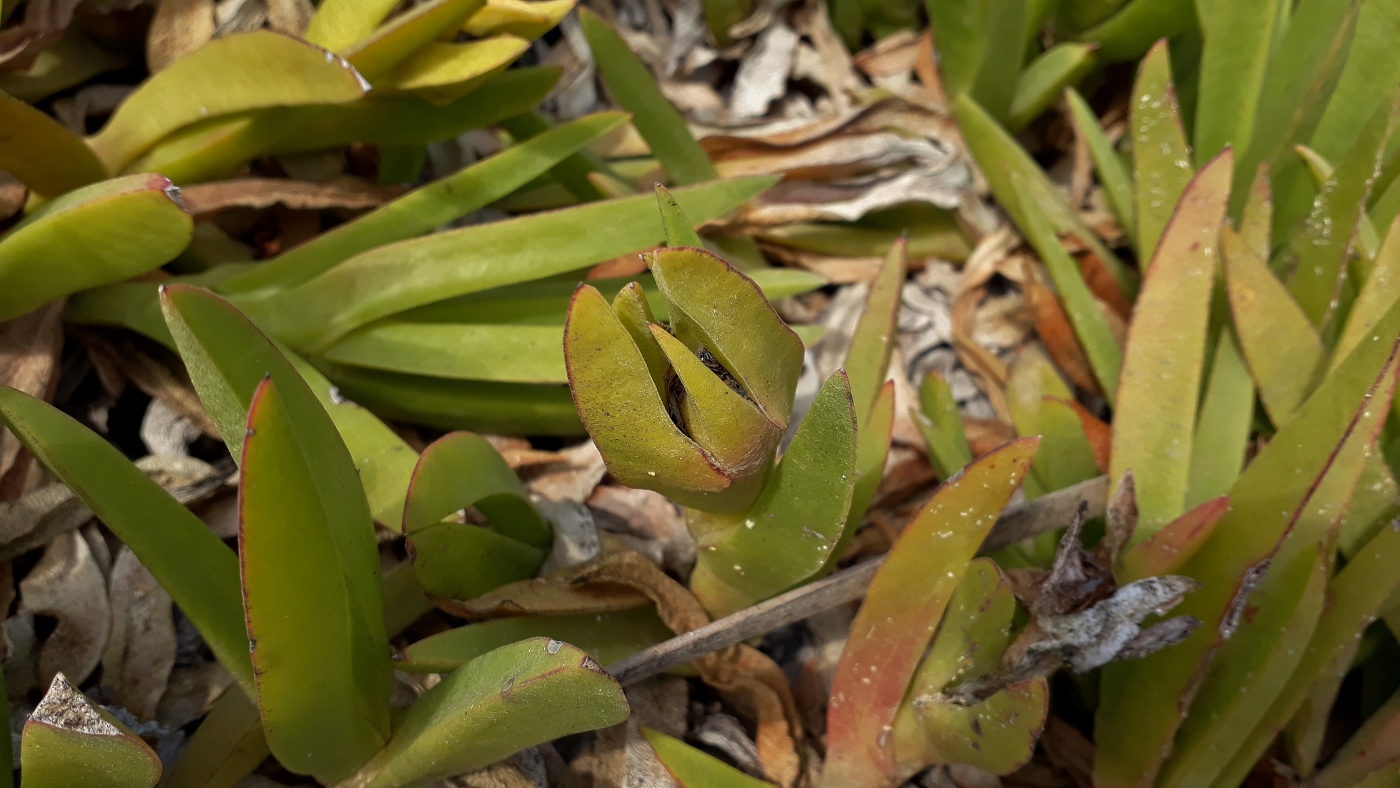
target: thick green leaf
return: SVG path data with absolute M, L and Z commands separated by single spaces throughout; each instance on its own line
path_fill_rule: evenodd
M 646 256 L 647 264 L 670 308 L 670 327 L 680 341 L 695 354 L 703 347 L 736 379 L 752 402 L 780 429 L 785 429 L 791 416 L 793 398 L 802 364 L 802 342 L 776 313 L 754 281 L 715 256 L 701 250 L 686 248 L 665 248 Z
M 1239 151 L 1246 151 L 1253 128 L 1260 91 L 1279 13 L 1279 0 L 1232 0 L 1216 3 L 1201 24 L 1204 34 L 1204 41 L 1194 134 L 1195 162 L 1202 166 L 1228 145 Z
M 1185 501 L 1185 507 L 1195 507 L 1211 499 L 1226 494 L 1242 470 L 1252 427 L 1255 401 L 1255 387 L 1244 360 L 1233 327 L 1223 325 L 1211 361 L 1211 366 L 1197 417 Z
M 1312 323 L 1320 328 L 1331 319 L 1345 280 L 1345 265 L 1358 224 L 1365 215 L 1364 208 L 1394 125 L 1400 105 L 1389 103 L 1376 112 L 1358 138 L 1354 147 L 1341 161 L 1331 181 L 1324 186 L 1301 230 L 1293 237 L 1290 248 L 1298 264 L 1288 287 Z
M 475 770 L 526 748 L 563 736 L 618 724 L 628 717 L 629 707 L 618 683 L 578 648 L 555 640 L 534 638 L 493 650 L 449 674 L 416 702 L 399 725 L 391 742 L 356 774 L 338 788 L 390 788 L 420 784 Z
M 1193 696 L 1203 669 L 1232 627 L 1230 614 L 1241 587 L 1257 584 L 1260 564 L 1274 554 L 1280 541 L 1315 504 L 1337 506 L 1336 500 L 1313 501 L 1313 490 L 1337 463 L 1340 446 L 1364 449 L 1362 417 L 1373 404 L 1388 399 L 1396 368 L 1395 338 L 1400 334 L 1400 309 L 1392 309 L 1372 333 L 1375 341 L 1363 341 L 1245 469 L 1230 492 L 1231 509 L 1216 526 L 1211 538 L 1181 572 L 1202 582 L 1203 588 L 1189 596 L 1177 612 L 1198 617 L 1204 625 L 1183 643 L 1139 660 L 1105 668 L 1095 731 L 1097 745 L 1095 784 L 1107 786 L 1142 785 L 1154 777 L 1181 719 L 1180 707 Z
M 863 425 L 884 382 L 893 350 L 897 319 L 906 267 L 906 244 L 901 240 L 894 245 L 870 285 L 870 291 L 863 310 L 855 329 L 844 367 L 850 381 L 851 393 L 857 417 Z
M 1096 64 L 1093 45 L 1074 43 L 1062 43 L 1054 46 L 1033 60 L 1018 77 L 1007 121 L 1008 128 L 1015 130 L 1023 128 L 1047 109 L 1070 86 L 1078 83 Z
M 415 237 L 500 199 L 596 138 L 617 127 L 626 117 L 617 113 L 599 113 L 555 129 L 409 193 L 376 210 L 338 226 L 247 272 L 219 284 L 220 292 L 236 294 L 298 285 L 326 271 L 341 261 L 379 246 Z
M 238 301 L 270 333 L 296 347 L 323 348 L 355 328 L 391 314 L 447 298 L 566 272 L 638 250 L 661 241 L 664 236 L 652 195 L 641 195 L 463 228 L 383 246 L 349 259 L 314 279 L 263 298 L 243 298 Z M 692 220 L 700 223 L 732 209 L 774 182 L 770 177 L 733 179 L 677 190 L 676 196 Z
M 239 488 L 239 548 L 245 607 L 260 710 L 270 750 L 287 768 L 331 782 L 348 776 L 384 746 L 389 737 L 389 692 L 392 673 L 379 586 L 380 571 L 371 518 L 349 454 L 326 413 L 299 378 L 282 388 L 269 376 L 259 384 L 249 407 Z
M 850 507 L 840 539 L 828 555 L 827 568 L 833 568 L 859 527 L 863 518 L 876 496 L 883 478 L 892 438 L 896 403 L 894 381 L 890 380 L 881 387 L 871 408 L 860 423 L 857 439 L 856 474 Z
M 607 23 L 587 9 L 580 9 L 579 20 L 601 75 L 610 93 L 619 106 L 633 115 L 633 124 L 676 185 L 688 185 L 716 179 L 719 175 L 705 152 L 690 134 L 683 118 L 665 98 L 647 70 L 631 49 Z M 687 209 L 685 213 L 694 218 L 696 211 Z
M 433 426 L 448 430 L 467 429 L 496 434 L 582 436 L 585 432 L 567 386 L 455 380 L 389 372 L 323 363 L 326 373 L 344 395 L 384 417 Z
M 939 75 L 945 94 L 951 99 L 955 99 L 971 88 L 982 63 L 986 34 L 983 22 L 983 2 L 979 0 L 926 0 L 926 7 L 938 56 Z
M 1241 152 L 1236 171 L 1230 216 L 1238 216 L 1247 196 L 1246 185 L 1253 179 L 1260 163 L 1268 163 L 1273 167 L 1277 183 L 1287 179 L 1285 157 L 1292 145 L 1305 142 L 1312 136 L 1324 109 L 1326 98 L 1337 84 L 1354 33 L 1357 11 L 1361 4 L 1356 0 L 1302 0 L 1285 25 L 1282 19 L 1275 28 L 1283 33 L 1271 43 L 1271 54 L 1261 87 L 1249 144 Z
M 6 139 L 0 149 L 0 166 L 41 197 L 52 198 L 108 177 L 106 168 L 84 141 L 52 118 L 22 101 L 0 91 L 0 121 L 5 127 Z
M 654 607 L 649 606 L 629 610 L 592 614 L 549 616 L 521 616 L 488 620 L 454 628 L 414 642 L 395 661 L 395 669 L 408 672 L 447 673 L 492 650 L 527 638 L 546 637 L 567 642 L 587 653 L 601 664 L 610 664 L 672 637 L 673 633 L 660 619 Z
M 186 285 L 170 285 L 162 290 L 160 305 L 200 398 L 221 434 L 229 436 L 227 446 L 236 461 L 240 456 L 247 409 L 257 384 L 268 374 L 285 386 L 302 379 L 331 418 L 351 453 L 374 518 L 389 527 L 397 527 L 402 517 L 405 491 L 417 457 L 415 452 L 374 415 L 344 398 L 320 372 L 296 356 L 284 356 L 250 321 L 225 301 L 208 292 Z
M 1008 582 L 991 558 L 974 558 L 952 597 L 936 637 L 913 679 L 908 697 L 902 705 L 894 726 L 896 757 L 912 772 L 929 765 L 968 764 L 995 774 L 1009 774 L 1031 758 L 1048 710 L 1048 685 L 1041 678 L 1003 690 L 974 706 L 959 705 L 947 699 L 945 689 L 996 671 L 1013 639 L 1017 604 Z
M 59 673 L 43 698 L 24 724 L 20 753 L 21 766 L 25 788 L 67 788 L 74 786 L 97 788 L 153 788 L 161 776 L 161 763 L 156 753 L 137 736 L 75 688 Z
M 32 454 L 80 497 L 90 510 L 132 550 L 199 631 L 220 663 L 242 682 L 251 687 L 252 673 L 243 618 L 236 556 L 197 517 L 147 477 L 109 443 L 50 405 L 13 389 L 0 386 L 0 419 Z
M 389 0 L 324 0 L 317 8 L 305 33 L 305 39 L 309 42 L 333 51 L 342 53 L 355 43 L 366 37 L 393 11 L 398 4 Z
M 1088 150 L 1109 205 L 1130 242 L 1135 242 L 1136 227 L 1133 182 L 1122 160 L 1105 135 L 1095 114 L 1076 90 L 1070 88 L 1065 91 L 1066 100 L 1071 112 L 1071 119 L 1077 132 Z
M 544 560 L 553 537 L 551 530 L 532 505 L 522 483 L 496 450 L 480 436 L 459 431 L 443 437 L 424 450 L 415 469 L 404 510 L 403 527 L 416 573 L 425 591 L 436 597 L 467 600 L 507 583 L 533 576 Z M 487 519 L 491 528 L 445 518 L 474 505 Z
M 1114 417 L 1110 477 L 1116 485 L 1128 469 L 1134 472 L 1140 518 L 1133 539 L 1140 542 L 1183 513 L 1190 469 L 1212 289 L 1216 270 L 1216 245 L 1229 194 L 1233 157 L 1228 150 L 1209 162 L 1187 187 L 1150 264 L 1130 323 Z
M 1379 248 L 1379 238 L 1375 228 L 1369 217 L 1363 212 L 1358 222 L 1355 238 L 1354 251 L 1359 252 L 1360 260 L 1353 258 L 1348 259 L 1349 269 L 1348 276 L 1355 276 L 1357 271 L 1367 271 Z M 1294 149 L 1305 165 L 1314 191 L 1320 191 L 1328 187 L 1328 182 L 1332 180 L 1335 169 L 1327 160 L 1314 150 L 1306 146 L 1298 145 Z M 1356 277 L 1364 281 L 1366 276 Z M 1381 182 L 1378 176 L 1376 186 Z
M 195 124 L 167 137 L 128 168 L 134 171 L 162 172 L 179 184 L 223 177 L 251 158 L 266 154 L 282 154 L 333 148 L 357 142 L 388 145 L 423 144 L 443 140 L 499 121 L 528 109 L 542 99 L 552 88 L 560 73 L 554 68 L 538 67 L 513 69 L 490 80 L 472 94 L 471 100 L 460 100 L 442 108 L 415 96 L 368 97 L 348 104 L 325 104 L 278 108 Z
M 1022 438 L 980 458 L 938 488 L 916 518 L 906 526 L 878 572 L 855 619 L 833 681 L 827 726 L 828 755 L 823 774 L 824 786 L 885 786 L 901 776 L 888 734 L 931 637 L 961 579 L 985 537 L 1030 466 L 1038 441 Z
M 1099 56 L 1109 62 L 1137 58 L 1144 54 L 1156 41 L 1174 36 L 1190 29 L 1196 24 L 1193 0 L 1132 0 L 1129 4 L 1104 22 L 1082 34 L 1080 39 L 1100 45 Z
M 737 515 L 712 515 L 691 511 L 691 528 L 700 546 L 690 588 L 714 618 L 726 616 L 795 586 L 820 571 L 829 562 L 832 548 L 841 540 L 851 503 L 857 460 L 856 419 L 845 374 L 838 371 L 821 387 L 788 448 L 751 508 Z
M 645 358 L 608 303 L 597 290 L 587 285 L 579 287 L 571 304 L 564 342 L 574 400 L 582 419 L 614 478 L 623 485 L 656 490 L 685 505 L 698 505 L 730 486 L 730 478 L 720 470 L 711 457 L 672 422 L 661 393 L 654 385 Z
M 484 6 L 484 0 L 430 0 L 410 8 L 381 26 L 368 36 L 347 49 L 345 56 L 351 65 L 368 79 L 377 80 L 387 76 L 391 69 L 413 56 L 422 52 L 442 35 L 450 36 L 461 27 L 470 16 Z M 392 76 L 387 81 L 393 83 Z
M 426 323 L 389 318 L 375 322 L 351 332 L 326 350 L 322 356 L 334 363 L 447 378 L 522 383 L 562 383 L 567 382 L 559 326 L 447 324 Z
M 676 739 L 649 728 L 643 728 L 642 732 L 664 766 L 682 788 L 761 788 L 772 784 L 751 777 L 719 760 Z
M 0 321 L 16 317 L 59 297 L 91 287 L 118 282 L 150 271 L 173 259 L 190 241 L 193 223 L 191 217 L 185 212 L 170 181 L 160 175 L 138 175 L 114 179 L 84 187 L 51 202 L 9 230 L 0 239 Z
M 998 121 L 1006 122 L 1009 118 L 1026 51 L 1026 38 L 1031 25 L 1029 3 L 1024 0 L 982 0 L 982 20 L 983 34 L 981 64 L 968 94 Z
M 930 461 L 938 472 L 940 478 L 946 480 L 972 460 L 972 456 L 961 420 L 961 412 L 946 380 L 935 373 L 929 373 L 919 385 L 921 417 L 915 420 L 928 445 Z
M 286 391 L 293 386 L 308 390 L 329 414 L 353 458 L 374 517 L 392 528 L 397 526 L 402 514 L 404 490 L 416 458 L 411 448 L 371 414 L 352 403 L 346 402 L 321 374 L 298 358 L 290 361 L 251 322 L 229 303 L 206 291 L 186 285 L 169 285 L 162 290 L 161 305 L 167 324 L 204 405 L 236 461 L 240 457 L 248 409 L 255 389 L 263 378 L 269 376 Z
M 1055 285 L 1066 314 L 1087 357 L 1095 377 L 1110 404 L 1116 401 L 1123 362 L 1123 353 L 1078 265 L 1065 248 L 1039 203 L 1030 199 L 1030 192 L 1017 180 L 1013 180 L 1012 187 L 1021 197 L 1027 236 L 1045 264 Z
M 1265 408 L 1275 424 L 1282 424 L 1292 416 L 1312 392 L 1326 366 L 1326 351 L 1316 330 L 1283 285 L 1232 230 L 1221 228 L 1220 239 L 1228 293 L 1240 344 Z
M 1206 786 L 1235 758 L 1239 746 L 1287 682 L 1301 658 L 1322 610 L 1330 564 L 1328 551 L 1317 545 L 1310 551 L 1301 551 L 1289 562 L 1270 571 L 1279 581 L 1249 597 L 1249 604 L 1258 606 L 1258 613 L 1246 616 L 1214 662 L 1187 714 L 1156 785 L 1164 786 Z
M 1152 260 L 1160 239 L 1194 173 L 1182 123 L 1177 107 L 1167 44 L 1162 40 L 1151 49 L 1140 65 L 1130 106 L 1130 123 L 1133 145 L 1134 180 L 1136 199 L 1135 212 L 1139 259 Z
M 557 26 L 567 13 L 575 7 L 577 0 L 488 0 L 483 9 L 469 19 L 465 28 L 470 35 L 480 37 L 502 33 L 507 33 L 527 39 L 535 39 Z
M 182 127 L 217 116 L 270 107 L 352 102 L 361 98 L 370 88 L 358 72 L 342 59 L 327 55 L 323 49 L 271 31 L 256 31 L 217 38 L 151 77 L 121 104 L 101 132 L 90 140 L 94 150 L 111 171 L 120 171 L 166 135 Z
M 658 182 L 654 188 L 665 232 L 665 245 L 669 247 L 686 246 L 699 248 L 703 247 L 703 242 L 683 212 L 679 204 L 669 190 Z

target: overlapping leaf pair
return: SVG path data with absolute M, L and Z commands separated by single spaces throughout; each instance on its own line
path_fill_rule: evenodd
M 804 581 L 828 567 L 874 495 L 887 452 L 893 412 L 893 387 L 881 386 L 893 346 L 894 315 L 903 274 L 903 245 L 898 246 L 878 278 L 851 354 L 850 373 L 838 371 L 818 391 L 779 464 L 774 455 L 791 418 L 803 356 L 802 342 L 781 320 L 752 280 L 703 248 L 669 193 L 658 190 L 669 246 L 645 256 L 666 304 L 669 326 L 659 323 L 635 284 L 624 287 L 610 305 L 596 288 L 584 284 L 574 295 L 565 332 L 565 353 L 577 409 L 614 477 L 625 485 L 655 490 L 688 507 L 689 525 L 701 548 L 690 586 L 713 615 L 733 612 Z M 858 440 L 857 417 L 864 421 Z

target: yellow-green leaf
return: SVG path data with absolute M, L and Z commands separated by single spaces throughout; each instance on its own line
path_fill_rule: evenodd
M 86 186 L 52 201 L 0 236 L 0 320 L 7 320 L 33 310 L 47 302 L 90 287 L 118 282 L 150 271 L 175 258 L 191 240 L 193 222 L 178 200 L 178 192 L 165 177 L 157 175 L 138 175 L 114 179 Z
M 358 72 L 341 58 L 329 56 L 322 49 L 268 30 L 226 36 L 212 41 L 150 78 L 121 104 L 103 129 L 89 142 L 110 171 L 120 171 L 166 135 L 185 126 L 217 116 L 270 107 L 352 102 L 362 97 L 370 88 Z
M 1135 84 L 1130 106 L 1130 123 L 1133 145 L 1134 180 L 1136 199 L 1135 212 L 1139 259 L 1152 260 L 1160 239 L 1193 174 L 1190 154 L 1177 106 L 1167 45 L 1164 39 L 1154 46 L 1141 63 Z
M 1187 187 L 1150 264 L 1130 323 L 1114 417 L 1110 478 L 1118 482 L 1129 468 L 1135 476 L 1140 517 L 1134 540 L 1140 542 L 1185 511 L 1185 496 L 1190 468 L 1212 288 L 1215 280 L 1217 240 L 1228 200 L 1233 157 L 1227 150 L 1205 166 Z
M 41 197 L 52 198 L 108 177 L 106 168 L 84 141 L 52 118 L 22 101 L 0 91 L 0 121 L 5 129 L 6 139 L 0 149 L 0 166 Z
M 269 747 L 284 766 L 328 782 L 343 779 L 372 757 L 389 739 L 389 692 L 392 672 L 379 589 L 380 570 L 371 517 L 351 459 L 327 414 L 299 378 L 284 389 L 268 377 L 258 385 L 249 407 L 239 487 L 239 547 L 246 615 L 259 704 Z
M 161 763 L 155 752 L 140 738 L 75 688 L 59 673 L 38 705 L 25 721 L 20 750 L 20 765 L 25 786 L 35 788 L 67 788 L 74 786 L 97 788 L 153 788 L 162 775 Z

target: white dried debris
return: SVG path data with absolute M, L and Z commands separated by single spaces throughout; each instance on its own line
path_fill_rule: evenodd
M 113 736 L 124 735 L 118 728 L 103 718 L 87 697 L 73 687 L 62 673 L 58 673 L 54 678 L 48 691 L 30 715 L 30 720 L 61 729 L 90 735 Z

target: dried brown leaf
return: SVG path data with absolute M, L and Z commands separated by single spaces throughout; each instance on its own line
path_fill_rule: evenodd
M 58 362 L 63 342 L 62 316 L 63 301 L 56 301 L 22 316 L 0 324 L 0 383 L 45 400 L 49 399 L 57 380 Z M 0 500 L 12 500 L 23 492 L 23 484 L 32 460 L 8 430 L 0 429 Z
M 188 211 L 198 217 L 207 216 L 232 207 L 261 209 L 278 205 L 301 210 L 317 210 L 330 208 L 365 209 L 381 206 L 404 190 L 398 186 L 372 186 L 352 177 L 345 177 L 329 183 L 316 183 L 274 178 L 245 178 L 193 185 L 182 188 L 181 196 Z
M 213 0 L 160 0 L 148 31 L 146 57 L 148 69 L 153 74 L 163 69 L 176 60 L 197 50 L 215 36 L 215 4 Z
M 171 598 L 130 549 L 123 547 L 114 562 L 109 585 L 109 599 L 111 607 L 111 631 L 103 658 L 102 685 L 110 699 L 144 721 L 156 719 L 159 702 L 165 691 L 176 658 L 177 646 Z
M 111 629 L 111 613 L 104 579 L 85 540 L 75 531 L 70 531 L 53 540 L 46 549 L 40 561 L 19 584 L 22 607 L 33 614 L 51 616 L 57 620 L 56 627 L 40 648 L 37 678 L 41 686 L 51 683 L 60 671 L 80 683 L 87 678 L 100 662 Z

